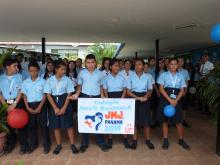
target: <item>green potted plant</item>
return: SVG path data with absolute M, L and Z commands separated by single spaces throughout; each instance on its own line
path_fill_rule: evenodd
M 216 153 L 219 157 L 220 155 L 220 65 L 219 63 L 215 65 L 215 69 L 211 71 L 211 73 L 199 83 L 199 89 L 198 94 L 203 101 L 210 106 L 212 111 L 213 111 L 214 117 L 215 118 L 213 118 L 217 126 L 216 151 Z
M 3 151 L 6 139 L 6 136 L 9 131 L 9 130 L 7 126 L 7 105 L 1 105 L 0 108 L 0 156 L 3 155 Z

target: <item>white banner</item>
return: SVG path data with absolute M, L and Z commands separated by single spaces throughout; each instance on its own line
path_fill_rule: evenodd
M 85 133 L 108 134 L 134 134 L 135 106 L 135 100 L 133 99 L 125 99 L 95 98 L 79 98 L 78 101 L 78 128 L 80 133 Z

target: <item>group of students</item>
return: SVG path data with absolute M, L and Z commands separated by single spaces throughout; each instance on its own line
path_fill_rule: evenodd
M 79 97 L 90 98 L 133 98 L 136 100 L 135 111 L 135 130 L 131 142 L 126 134 L 124 135 L 123 144 L 127 149 L 136 149 L 138 142 L 138 128 L 144 128 L 144 136 L 146 144 L 149 149 L 155 149 L 154 145 L 150 139 L 150 127 L 154 119 L 162 125 L 163 135 L 162 149 L 169 149 L 168 131 L 169 129 L 168 124 L 171 119 L 176 126 L 179 138 L 178 144 L 185 149 L 190 149 L 190 146 L 183 139 L 184 134 L 183 127 L 184 118 L 182 104 L 182 99 L 186 92 L 187 84 L 187 79 L 181 71 L 177 71 L 182 59 L 171 58 L 167 63 L 167 71 L 163 70 L 159 71 L 157 78 L 153 77 L 150 73 L 150 64 L 146 64 L 142 59 L 136 59 L 134 63 L 134 67 L 131 71 L 131 60 L 122 60 L 103 58 L 103 66 L 98 69 L 95 55 L 90 54 L 85 57 L 85 68 L 76 71 L 73 61 L 68 62 L 61 60 L 54 61 L 48 60 L 45 67 L 45 72 L 40 76 L 40 67 L 38 62 L 32 60 L 28 65 L 29 78 L 23 80 L 22 75 L 18 71 L 19 61 L 16 59 L 7 59 L 4 63 L 5 73 L 0 76 L 0 100 L 1 104 L 8 104 L 8 113 L 15 108 L 23 108 L 29 113 L 29 123 L 24 128 L 18 129 L 18 133 L 19 141 L 21 146 L 20 151 L 21 154 L 33 152 L 39 146 L 38 133 L 38 128 L 41 128 L 44 151 L 45 154 L 49 153 L 51 148 L 51 142 L 49 130 L 53 130 L 56 143 L 57 144 L 52 154 L 59 154 L 62 149 L 61 130 L 66 130 L 68 135 L 71 151 L 75 154 L 79 152 L 84 153 L 89 145 L 89 134 L 83 133 L 81 139 L 81 144 L 79 150 L 75 145 L 74 121 L 73 114 L 77 108 L 76 104 Z M 108 135 L 107 139 L 101 134 L 95 134 L 97 143 L 101 150 L 105 152 L 112 148 L 113 142 L 113 135 Z M 14 149 L 16 141 L 16 134 L 14 129 L 9 127 L 10 131 L 7 138 L 7 143 L 5 147 L 5 152 L 8 153 Z M 163 112 L 164 107 L 170 104 L 176 107 L 176 113 L 170 120 L 165 116 Z M 157 101 L 159 106 L 153 111 L 153 116 L 151 113 L 152 105 L 151 107 L 153 96 Z

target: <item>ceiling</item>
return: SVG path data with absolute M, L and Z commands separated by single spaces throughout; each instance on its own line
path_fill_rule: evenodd
M 40 41 L 40 37 L 46 37 L 47 41 L 54 42 L 120 42 L 126 44 L 120 53 L 118 57 L 124 57 L 133 56 L 137 51 L 139 56 L 144 56 L 154 55 L 154 43 L 155 39 L 160 39 L 160 54 L 164 55 L 215 45 L 211 41 L 209 37 L 210 30 L 212 26 L 220 21 L 220 0 L 36 0 L 0 0 L 0 41 L 17 41 L 21 42 Z M 176 30 L 175 26 L 187 25 L 188 24 L 196 24 L 197 26 L 190 28 Z

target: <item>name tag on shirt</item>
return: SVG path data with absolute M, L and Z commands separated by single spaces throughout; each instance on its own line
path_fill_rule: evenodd
M 171 93 L 170 98 L 175 99 L 176 99 L 176 95 L 174 94 L 172 94 Z
M 13 99 L 9 99 L 8 101 L 7 99 L 7 104 L 11 105 L 12 103 L 13 105 L 14 101 Z

